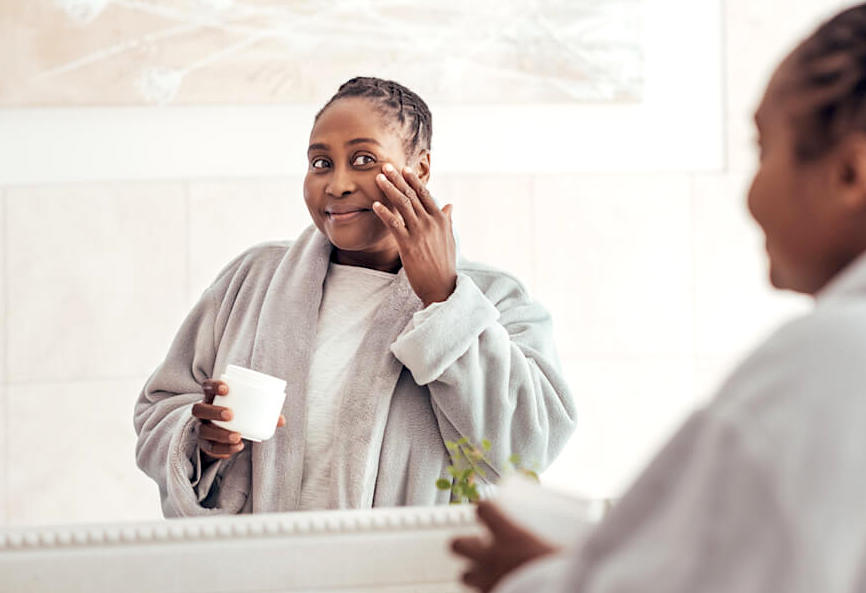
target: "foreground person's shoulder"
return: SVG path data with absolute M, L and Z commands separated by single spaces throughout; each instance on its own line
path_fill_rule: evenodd
M 815 424 L 815 418 L 866 414 L 866 399 L 861 396 L 866 377 L 866 303 L 852 303 L 843 307 L 821 308 L 785 323 L 760 345 L 740 364 L 723 385 L 715 402 L 715 408 L 744 422 L 744 418 L 778 420 L 780 425 L 792 427 Z

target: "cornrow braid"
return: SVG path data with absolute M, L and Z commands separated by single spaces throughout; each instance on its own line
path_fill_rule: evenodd
M 432 115 L 426 103 L 415 93 L 397 82 L 371 77 L 355 77 L 342 84 L 336 93 L 317 114 L 315 120 L 319 119 L 322 114 L 331 104 L 340 99 L 350 97 L 361 97 L 371 100 L 386 117 L 392 118 L 404 133 L 404 145 L 407 155 L 413 155 L 423 149 L 430 150 L 432 135 Z
M 823 24 L 791 54 L 795 73 L 786 94 L 793 94 L 798 106 L 795 110 L 794 125 L 796 141 L 795 154 L 800 160 L 814 160 L 824 155 L 848 134 L 855 131 L 866 133 L 866 4 L 860 4 L 844 11 Z

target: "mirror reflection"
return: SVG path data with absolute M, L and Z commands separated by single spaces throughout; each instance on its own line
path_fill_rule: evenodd
M 754 162 L 747 123 L 771 60 L 775 42 L 749 35 L 721 41 L 721 26 L 778 19 L 768 8 L 728 6 L 723 24 L 718 3 L 590 0 L 433 9 L 409 2 L 363 8 L 344 1 L 324 9 L 261 1 L 184 3 L 41 0 L 0 6 L 0 58 L 5 84 L 0 89 L 0 224 L 3 248 L 0 402 L 1 521 L 8 525 L 147 519 L 185 514 L 444 503 L 464 493 L 436 487 L 440 479 L 456 485 L 448 443 L 476 445 L 482 457 L 480 487 L 512 467 L 537 472 L 548 485 L 593 498 L 616 498 L 654 450 L 756 338 L 804 303 L 766 289 L 758 235 L 738 199 Z M 215 423 L 236 394 L 229 365 L 285 380 L 285 402 L 259 443 Z M 726 139 L 720 134 L 723 101 L 734 133 Z M 719 65 L 723 52 L 735 77 L 724 77 Z M 670 30 L 685 18 L 694 30 Z
M 577 412 L 557 362 L 549 314 L 509 274 L 458 258 L 449 204 L 440 207 L 425 185 L 431 174 L 431 113 L 422 98 L 398 82 L 359 76 L 344 83 L 317 115 L 311 132 L 303 194 L 313 224 L 291 243 L 265 243 L 242 253 L 226 266 L 183 323 L 164 362 L 150 379 L 136 405 L 137 457 L 140 467 L 159 484 L 165 516 L 194 516 L 211 512 L 236 513 L 447 504 L 454 493 L 449 484 L 462 477 L 448 471 L 456 448 L 469 460 L 476 490 L 504 475 L 512 457 L 529 460 L 540 473 L 560 451 L 573 430 Z M 286 390 L 285 405 L 262 418 L 268 377 L 282 379 L 275 392 Z

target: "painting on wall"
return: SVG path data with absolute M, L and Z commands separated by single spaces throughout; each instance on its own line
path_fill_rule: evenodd
M 641 101 L 644 84 L 644 56 L 642 44 L 643 0 L 490 0 L 421 2 L 417 0 L 283 0 L 0 0 L 0 106 L 183 105 L 251 105 L 315 103 L 330 95 L 338 83 L 354 75 L 374 75 L 401 81 L 436 103 L 462 104 L 581 103 L 635 103 Z

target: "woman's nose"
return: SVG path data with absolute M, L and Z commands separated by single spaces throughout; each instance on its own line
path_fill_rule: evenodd
M 325 189 L 327 193 L 335 197 L 341 197 L 352 193 L 355 189 L 355 182 L 353 176 L 350 172 L 340 168 L 336 168 L 333 173 Z

